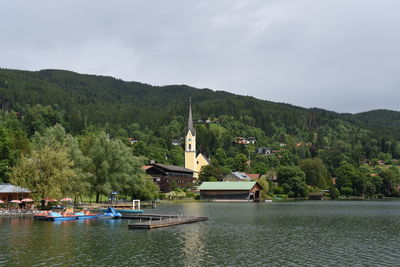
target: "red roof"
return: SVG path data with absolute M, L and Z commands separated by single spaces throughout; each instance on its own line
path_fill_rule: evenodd
M 250 178 L 254 180 L 260 178 L 261 175 L 259 174 L 252 174 L 246 173 L 246 175 L 250 177 Z
M 147 165 L 140 167 L 144 170 L 146 170 L 152 167 L 152 165 Z

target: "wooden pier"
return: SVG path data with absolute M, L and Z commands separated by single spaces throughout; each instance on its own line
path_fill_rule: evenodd
M 129 214 L 130 219 L 147 219 L 147 222 L 142 222 L 130 224 L 128 225 L 129 229 L 153 229 L 158 228 L 178 225 L 191 223 L 208 220 L 208 217 L 189 216 L 183 215 L 174 215 L 152 214 Z

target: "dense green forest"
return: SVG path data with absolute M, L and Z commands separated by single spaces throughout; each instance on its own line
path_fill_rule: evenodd
M 0 157 L 0 179 L 8 182 L 12 168 L 34 149 L 35 136 L 42 134 L 56 125 L 60 125 L 70 135 L 79 140 L 85 140 L 95 133 L 103 132 L 106 137 L 124 143 L 132 155 L 144 159 L 144 163 L 149 160 L 170 164 L 183 165 L 183 147 L 171 141 L 182 140 L 186 129 L 189 100 L 191 96 L 193 113 L 196 123 L 198 151 L 211 158 L 212 166 L 202 174 L 204 180 L 219 180 L 224 173 L 235 171 L 264 174 L 271 178 L 278 177 L 278 186 L 271 186 L 271 192 L 303 197 L 307 194 L 304 189 L 305 185 L 323 189 L 330 188 L 332 194 L 351 195 L 397 195 L 400 182 L 398 163 L 400 156 L 400 112 L 384 110 L 371 111 L 357 114 L 342 114 L 315 108 L 308 109 L 209 89 L 198 89 L 185 85 L 153 86 L 136 82 L 128 82 L 110 77 L 86 75 L 60 70 L 44 70 L 36 72 L 0 69 L 0 96 L 4 102 L 3 109 L 9 109 L 9 113 L 3 114 L 0 132 L 1 153 Z M 255 138 L 255 144 L 238 144 L 237 137 Z M 273 152 L 267 155 L 255 153 L 258 147 L 270 148 Z M 337 177 L 336 186 L 332 185 L 331 177 Z M 79 141 L 82 150 L 85 142 Z

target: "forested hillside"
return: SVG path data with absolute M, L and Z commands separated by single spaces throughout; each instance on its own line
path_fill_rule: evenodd
M 191 96 L 193 113 L 196 122 L 198 150 L 210 157 L 214 167 L 219 169 L 215 173 L 237 170 L 264 174 L 283 166 L 306 166 L 305 160 L 319 159 L 317 165 L 322 164 L 325 170 L 321 181 L 313 182 L 307 178 L 310 185 L 325 187 L 330 183 L 329 177 L 338 176 L 338 169 L 346 163 L 358 168 L 368 162 L 371 169 L 365 172 L 371 174 L 379 171 L 372 168 L 380 164 L 394 165 L 400 157 L 400 112 L 381 110 L 355 114 L 341 114 L 316 108 L 308 109 L 280 103 L 276 103 L 209 89 L 198 89 L 184 85 L 156 86 L 134 82 L 128 82 L 104 76 L 86 75 L 60 70 L 44 70 L 36 72 L 0 69 L 0 96 L 10 102 L 12 111 L 16 113 L 22 126 L 15 133 L 19 132 L 18 142 L 24 142 L 23 135 L 29 140 L 37 132 L 41 132 L 47 127 L 60 123 L 70 134 L 80 137 L 103 129 L 111 138 L 117 138 L 130 145 L 133 155 L 144 157 L 165 163 L 183 165 L 183 146 L 172 144 L 172 140 L 179 140 L 185 135 L 189 100 Z M 255 144 L 240 144 L 236 142 L 238 137 L 255 137 Z M 255 153 L 258 147 L 272 148 L 273 154 L 267 155 Z M 12 165 L 18 160 L 16 156 L 6 164 Z M 353 187 L 351 183 L 342 187 Z M 131 144 L 128 138 L 135 141 Z M 26 148 L 17 151 L 30 150 Z

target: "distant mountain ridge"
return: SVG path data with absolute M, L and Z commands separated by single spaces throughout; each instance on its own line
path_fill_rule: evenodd
M 379 110 L 373 110 L 354 114 L 352 117 L 360 121 L 367 123 L 374 123 L 381 124 L 379 123 L 390 124 L 394 123 L 396 124 L 400 124 L 400 112 L 398 111 L 382 109 L 377 109 Z

